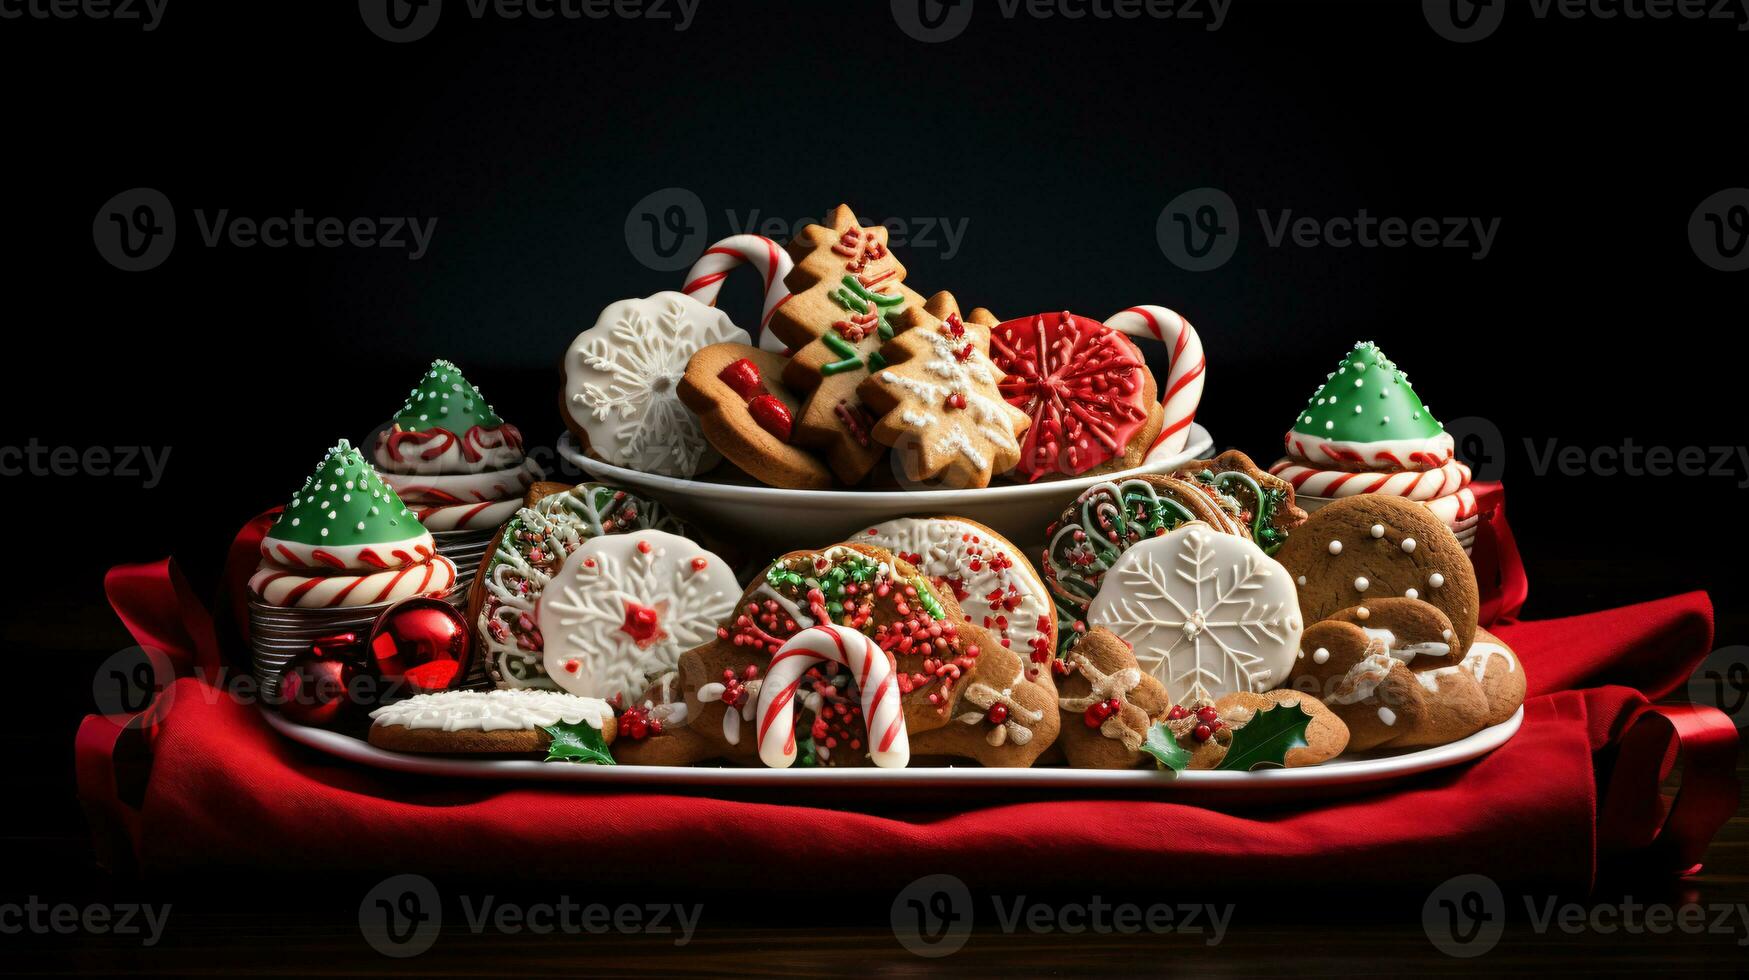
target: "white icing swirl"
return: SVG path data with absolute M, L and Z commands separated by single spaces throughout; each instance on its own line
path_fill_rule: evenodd
M 614 716 L 611 707 L 602 699 L 581 697 L 550 691 L 509 689 L 489 691 L 449 691 L 420 695 L 376 709 L 370 714 L 376 726 L 398 726 L 410 729 L 457 731 L 526 731 L 562 723 L 574 725 L 584 722 L 600 730 Z

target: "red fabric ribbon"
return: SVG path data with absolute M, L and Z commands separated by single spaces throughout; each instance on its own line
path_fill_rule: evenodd
M 1529 675 L 1525 725 L 1507 746 L 1471 764 L 1428 774 L 1372 795 L 1306 801 L 1263 812 L 1205 810 L 1175 792 L 1065 799 L 1010 793 L 893 793 L 855 799 L 802 788 L 782 796 L 698 796 L 609 788 L 410 779 L 342 762 L 295 746 L 270 731 L 255 706 L 213 685 L 201 665 L 218 663 L 211 625 L 169 562 L 112 573 L 112 600 L 135 636 L 161 646 L 190 677 L 177 681 L 151 734 L 149 759 L 133 753 L 122 719 L 88 718 L 78 740 L 80 792 L 100 833 L 99 856 L 114 868 L 134 859 L 148 873 L 232 864 L 296 873 L 295 857 L 344 838 L 355 861 L 382 870 L 482 871 L 510 851 L 541 855 L 519 873 L 609 881 L 644 879 L 653 853 L 672 869 L 720 867 L 726 853 L 738 868 L 827 861 L 842 878 L 872 888 L 903 886 L 923 867 L 959 875 L 973 886 L 1024 887 L 1081 884 L 1078 869 L 1096 863 L 1114 886 L 1205 875 L 1228 881 L 1278 879 L 1283 867 L 1351 882 L 1401 885 L 1478 871 L 1505 882 L 1537 880 L 1584 888 L 1594 880 L 1598 862 L 1626 862 L 1676 873 L 1692 870 L 1716 830 L 1737 809 L 1735 728 L 1714 708 L 1648 704 L 1680 688 L 1711 645 L 1711 604 L 1699 593 L 1579 617 L 1498 627 Z M 235 602 L 271 515 L 262 515 L 238 536 L 225 577 Z M 1502 618 L 1510 619 L 1523 597 L 1522 569 L 1500 574 Z M 1516 567 L 1516 553 L 1498 505 L 1491 514 L 1493 553 Z M 550 847 L 552 826 L 587 828 L 587 846 Z M 1682 794 L 1666 800 L 1658 783 L 1676 765 L 1684 766 Z

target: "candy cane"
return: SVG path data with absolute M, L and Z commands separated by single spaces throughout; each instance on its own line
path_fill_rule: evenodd
M 765 291 L 764 306 L 758 332 L 760 349 L 782 352 L 785 346 L 765 329 L 773 314 L 791 295 L 783 282 L 793 267 L 793 261 L 786 251 L 771 239 L 751 234 L 739 234 L 722 240 L 708 248 L 688 272 L 682 292 L 713 307 L 723 281 L 733 269 L 745 263 L 760 271 Z
M 1165 343 L 1171 351 L 1166 382 L 1160 386 L 1165 415 L 1163 426 L 1145 458 L 1146 463 L 1159 462 L 1181 452 L 1188 443 L 1192 423 L 1204 388 L 1206 363 L 1200 338 L 1192 326 L 1175 312 L 1160 306 L 1136 306 L 1115 314 L 1105 322 L 1107 326 L 1132 336 L 1149 338 Z
M 772 659 L 759 693 L 756 715 L 760 759 L 771 768 L 789 768 L 796 754 L 793 714 L 797 688 L 808 669 L 824 660 L 848 666 L 857 683 L 869 738 L 869 755 L 877 767 L 904 768 L 909 762 L 909 744 L 896 678 L 890 656 L 861 632 L 842 626 L 827 624 L 808 628 L 785 642 Z

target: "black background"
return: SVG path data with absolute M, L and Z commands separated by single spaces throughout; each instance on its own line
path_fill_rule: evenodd
M 367 31 L 354 4 L 204 4 L 173 0 L 156 31 L 92 20 L 0 20 L 6 123 L 7 445 L 170 447 L 165 479 L 5 476 L 14 554 L 0 608 L 15 683 L 35 692 L 8 741 L 44 763 L 43 793 L 68 798 L 68 744 L 98 659 L 130 642 L 101 606 L 105 567 L 175 554 L 201 590 L 211 588 L 229 535 L 249 516 L 283 501 L 335 438 L 359 438 L 393 412 L 432 356 L 451 357 L 537 446 L 562 430 L 553 404 L 560 351 L 610 301 L 679 286 L 681 273 L 646 269 L 627 248 L 627 214 L 652 191 L 684 187 L 705 203 L 710 238 L 732 233 L 726 211 L 800 221 L 846 200 L 869 219 L 939 217 L 966 224 L 959 255 L 920 245 L 899 251 L 920 291 L 946 289 L 1008 317 L 1062 307 L 1098 317 L 1139 302 L 1173 306 L 1199 327 L 1211 365 L 1200 419 L 1220 441 L 1269 460 L 1303 400 L 1356 339 L 1377 339 L 1443 420 L 1480 416 L 1499 428 L 1498 445 L 1465 447 L 1500 464 L 1533 585 L 1528 615 L 1550 616 L 1706 587 L 1726 614 L 1741 606 L 1742 458 L 1723 477 L 1537 473 L 1524 447 L 1737 446 L 1744 442 L 1738 345 L 1749 278 L 1708 269 L 1690 247 L 1686 225 L 1700 201 L 1746 177 L 1745 36 L 1728 23 L 1537 19 L 1515 4 L 1494 37 L 1460 46 L 1433 32 L 1418 3 L 1236 2 L 1217 32 L 1203 22 L 1006 19 L 986 0 L 954 41 L 923 45 L 902 34 L 887 3 L 705 1 L 687 32 L 667 21 L 474 19 L 454 0 L 428 38 L 392 45 Z M 1492 254 L 1478 262 L 1464 249 L 1269 248 L 1256 209 L 1300 215 L 1500 218 Z M 432 250 L 205 247 L 195 210 L 244 216 L 436 217 Z M 1168 263 L 1155 239 L 1156 218 L 1176 194 L 1207 185 L 1227 191 L 1243 215 L 1236 256 L 1217 271 L 1190 274 Z M 176 205 L 179 239 L 163 266 L 134 274 L 111 268 L 93 246 L 92 219 L 115 193 L 155 187 Z M 722 304 L 750 319 L 759 292 L 745 273 L 730 280 Z M 4 818 L 13 836 L 33 834 L 39 813 Z M 1740 620 L 1726 620 L 1720 642 L 1749 642 Z

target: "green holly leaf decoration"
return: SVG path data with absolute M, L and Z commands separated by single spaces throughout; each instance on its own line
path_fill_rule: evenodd
M 1175 774 L 1184 770 L 1191 760 L 1192 752 L 1180 745 L 1176 738 L 1165 723 L 1161 722 L 1153 725 L 1149 730 L 1142 745 L 1142 751 L 1154 757 L 1158 768 L 1169 770 Z
M 574 725 L 562 723 L 551 726 L 543 726 L 543 730 L 551 737 L 546 762 L 564 761 L 582 764 L 616 765 L 600 730 L 583 721 Z
M 1232 741 L 1223 760 L 1216 769 L 1226 771 L 1247 771 L 1261 767 L 1284 767 L 1286 754 L 1292 749 L 1307 746 L 1305 733 L 1312 718 L 1296 700 L 1290 704 L 1280 704 L 1257 712 L 1245 726 L 1234 729 Z

